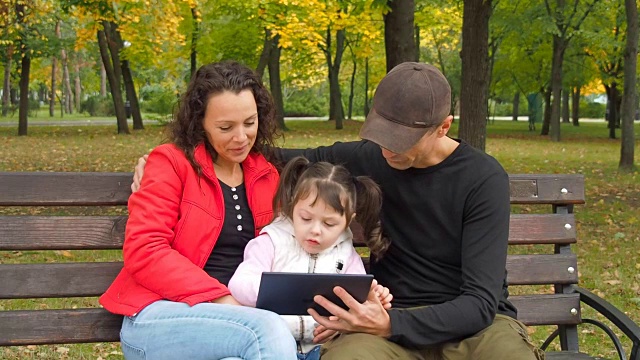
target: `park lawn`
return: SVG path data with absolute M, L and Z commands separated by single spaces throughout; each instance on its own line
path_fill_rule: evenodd
M 640 190 L 640 176 L 638 172 L 622 173 L 617 171 L 620 151 L 620 140 L 609 140 L 605 123 L 583 123 L 579 128 L 568 124 L 562 124 L 562 142 L 554 143 L 537 132 L 528 132 L 526 122 L 496 121 L 488 126 L 487 152 L 498 159 L 509 173 L 581 173 L 586 177 L 586 204 L 576 207 L 579 242 L 577 249 L 581 285 L 603 297 L 625 312 L 635 321 L 640 323 Z M 30 127 L 28 137 L 16 137 L 16 128 L 0 127 L 0 171 L 131 171 L 138 157 L 165 140 L 164 127 L 148 125 L 145 131 L 135 131 L 126 136 L 116 135 L 114 126 L 66 127 Z M 118 344 L 84 344 L 1 348 L 0 354 L 1 359 L 122 359 Z M 280 144 L 289 147 L 311 147 L 356 139 L 361 122 L 347 120 L 342 131 L 335 130 L 335 123 L 330 121 L 287 121 L 288 130 Z M 121 258 L 118 251 L 94 252 L 49 251 L 45 252 L 0 252 L 0 263 L 16 262 L 81 261 L 110 260 Z M 95 306 L 97 302 L 95 298 L 69 300 L 0 300 L 0 310 L 20 308 L 41 308 Z M 615 352 L 603 333 L 588 325 L 578 328 L 583 333 L 581 347 L 584 351 L 607 358 L 615 357 Z M 64 214 L 87 211 L 83 208 L 64 209 L 20 208 L 0 208 L 0 215 L 51 213 Z M 531 335 L 539 345 L 551 330 L 547 328 L 530 328 Z M 113 214 L 127 213 L 125 207 L 110 207 L 91 211 Z M 520 206 L 518 212 L 532 212 L 549 210 Z M 512 247 L 512 251 L 525 253 L 532 249 Z M 639 141 L 636 140 L 636 159 L 640 158 Z M 636 123 L 636 139 L 640 138 L 640 123 Z M 584 311 L 583 317 L 593 317 L 593 311 Z M 456 133 L 455 125 L 452 134 Z

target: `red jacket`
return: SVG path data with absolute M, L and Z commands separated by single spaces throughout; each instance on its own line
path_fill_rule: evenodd
M 131 196 L 128 203 L 130 213 L 126 228 L 123 251 L 124 267 L 109 288 L 100 298 L 100 303 L 110 312 L 131 316 L 153 302 L 163 299 L 193 305 L 231 294 L 227 287 L 208 275 L 203 268 L 219 236 L 225 215 L 222 190 L 214 172 L 212 159 L 202 144 L 196 148 L 195 159 L 201 165 L 203 176 L 199 178 L 181 150 L 172 145 L 166 144 L 158 147 L 149 156 L 140 190 Z M 243 163 L 244 181 L 248 200 L 254 219 L 256 234 L 271 221 L 273 216 L 272 203 L 279 177 L 276 168 L 261 155 L 251 153 Z

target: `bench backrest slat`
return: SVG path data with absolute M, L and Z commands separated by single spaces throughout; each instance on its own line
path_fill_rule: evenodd
M 82 249 L 86 250 L 97 249 L 122 249 L 125 228 L 128 217 L 124 216 L 0 216 L 0 250 L 65 250 Z
M 118 249 L 122 247 L 127 219 L 127 216 L 0 216 L 0 250 L 33 250 Z M 536 214 L 511 214 L 509 244 L 570 244 L 576 242 L 575 222 L 573 214 L 550 214 L 546 215 Z M 356 246 L 363 246 L 361 230 L 353 226 Z
M 101 308 L 85 309 L 50 310 L 30 311 L 0 311 L 0 346 L 19 345 L 59 344 L 72 343 L 101 342 L 114 342 L 119 341 L 119 334 L 122 323 L 122 316 L 112 314 Z
M 100 205 L 125 205 L 131 192 L 130 188 L 132 173 L 54 172 L 0 172 L 0 182 L 3 190 L 0 194 L 0 206 L 38 206 L 61 205 L 83 206 Z M 584 180 L 582 175 L 550 175 L 528 174 L 510 174 L 510 181 L 511 203 L 516 204 L 550 204 L 554 203 L 567 204 L 584 204 Z
M 0 182 L 2 189 L 0 193 L 0 206 L 53 206 L 57 205 L 64 206 L 89 206 L 126 205 L 131 192 L 130 187 L 133 175 L 129 173 L 90 173 L 74 172 L 60 173 L 34 172 L 2 172 L 0 176 Z
M 0 264 L 0 277 L 3 281 L 0 291 L 0 299 L 63 297 L 78 297 L 99 296 L 106 290 L 123 266 L 121 262 L 94 262 L 87 263 L 20 264 Z M 507 260 L 508 282 L 512 285 L 577 284 L 576 256 L 571 255 L 510 255 Z M 576 269 L 572 274 L 566 270 L 570 267 Z
M 581 322 L 580 303 L 579 294 L 575 293 L 573 294 L 528 295 L 516 296 L 509 297 L 510 302 L 518 308 L 518 319 L 527 325 L 576 325 Z

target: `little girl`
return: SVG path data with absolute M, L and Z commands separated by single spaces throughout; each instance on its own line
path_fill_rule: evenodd
M 361 258 L 353 247 L 351 231 L 349 225 L 354 216 L 363 229 L 366 243 L 378 260 L 388 247 L 387 239 L 383 238 L 379 219 L 382 197 L 380 190 L 376 183 L 368 177 L 354 177 L 343 167 L 324 162 L 309 163 L 303 156 L 290 160 L 282 172 L 278 189 L 274 201 L 274 214 L 278 214 L 273 222 L 263 228 L 258 237 L 250 241 L 245 248 L 244 259 L 229 282 L 228 287 L 235 299 L 243 305 L 255 306 L 261 279 L 262 272 L 343 273 L 364 274 L 365 270 Z M 316 324 L 311 316 L 283 316 L 299 345 L 299 359 L 319 359 L 319 347 L 312 342 Z M 387 288 L 377 285 L 375 290 L 385 308 L 390 308 L 392 298 Z

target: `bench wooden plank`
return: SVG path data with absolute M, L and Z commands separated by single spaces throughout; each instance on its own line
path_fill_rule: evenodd
M 127 217 L 123 216 L 0 216 L 0 250 L 61 250 L 84 249 L 117 249 L 122 247 Z M 573 214 L 515 214 L 511 215 L 509 244 L 570 244 L 576 242 L 575 220 Z M 361 228 L 354 223 L 353 228 L 355 246 L 364 246 Z
M 528 326 L 543 325 L 576 325 L 581 322 L 580 301 L 579 294 L 574 293 L 572 294 L 547 294 L 525 295 L 509 297 L 510 302 L 518 309 L 518 319 Z M 572 314 L 572 309 L 575 309 L 576 315 Z
M 132 173 L 67 172 L 0 172 L 0 182 L 3 186 L 3 191 L 0 195 L 0 206 L 36 206 L 59 205 L 85 206 L 98 205 L 126 205 L 129 196 Z M 521 174 L 509 174 L 510 182 L 511 202 L 521 204 L 584 204 L 584 179 L 582 175 L 569 175 L 565 174 L 551 175 Z M 561 191 L 566 188 L 566 192 Z
M 36 264 L 0 264 L 0 276 L 3 280 L 3 284 L 0 288 L 0 299 L 75 297 L 99 296 L 105 291 L 122 268 L 123 262 L 93 262 L 89 263 L 58 263 Z M 564 255 L 510 255 L 507 260 L 508 282 L 513 285 L 556 284 L 572 284 L 577 283 L 577 273 L 576 256 L 572 254 Z M 576 269 L 573 274 L 566 271 L 570 267 Z
M 54 344 L 98 342 L 119 342 L 119 333 L 122 323 L 122 316 L 112 314 L 101 308 L 91 309 L 40 310 L 0 311 L 0 346 Z
M 514 204 L 583 204 L 585 201 L 584 186 L 584 176 L 576 174 L 516 174 L 509 174 L 510 181 L 511 203 Z
M 0 216 L 0 250 L 65 250 L 82 249 L 86 250 L 99 249 L 122 249 L 125 228 L 128 217 L 124 216 Z
M 53 173 L 41 172 L 0 172 L 0 179 L 3 189 L 0 193 L 0 206 L 45 206 L 56 205 L 85 206 L 126 205 L 131 192 L 132 173 L 100 173 L 78 172 L 57 172 Z
M 0 264 L 0 278 L 4 279 L 0 290 L 0 299 L 41 298 L 76 297 L 83 297 L 98 296 L 105 292 L 108 287 L 113 281 L 123 266 L 123 262 L 93 262 L 89 263 L 57 263 L 35 264 Z
M 577 258 L 575 254 L 554 254 L 552 255 L 509 255 L 507 258 L 507 281 L 509 285 L 532 285 L 555 284 L 561 284 L 565 285 L 578 283 Z

